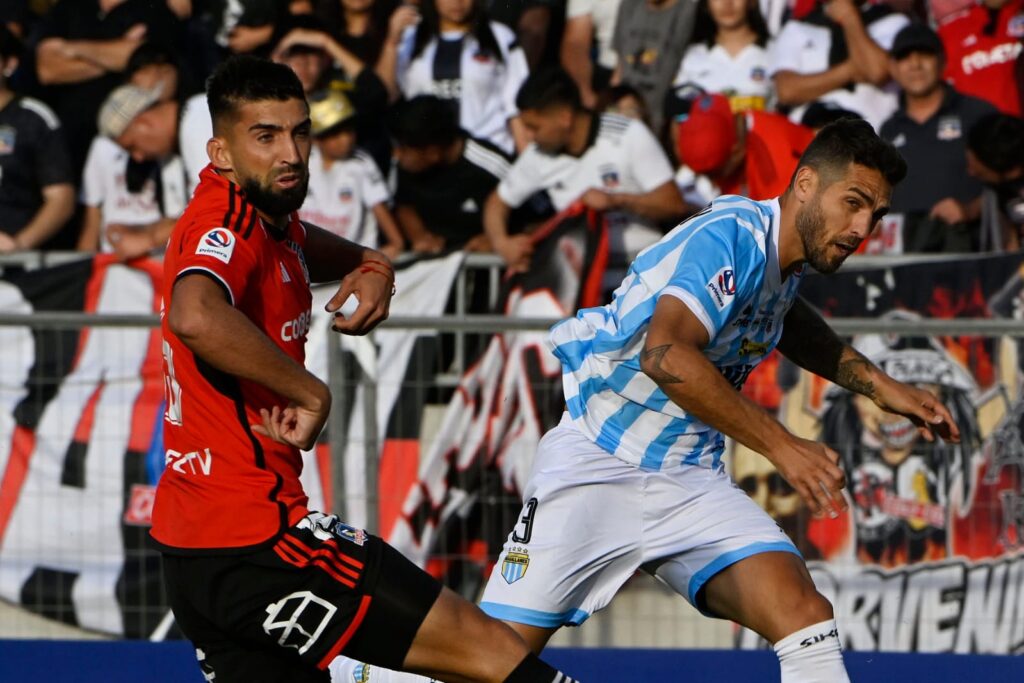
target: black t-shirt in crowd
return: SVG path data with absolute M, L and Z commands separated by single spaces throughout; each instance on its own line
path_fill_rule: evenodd
M 33 45 L 49 38 L 60 38 L 71 41 L 108 41 L 120 39 L 136 24 L 144 24 L 147 28 L 145 40 L 176 48 L 181 24 L 169 9 L 165 0 L 126 0 L 107 13 L 101 11 L 98 0 L 60 0 L 38 27 L 33 36 Z M 76 174 L 81 172 L 89 146 L 96 133 L 96 120 L 98 111 L 107 95 L 123 81 L 123 73 L 107 73 L 99 77 L 78 83 L 51 86 L 42 92 L 42 98 L 52 106 L 62 123 Z
M 0 110 L 0 231 L 14 236 L 32 219 L 42 203 L 42 189 L 50 185 L 73 183 L 74 178 L 65 142 L 56 116 L 44 103 L 28 98 L 16 97 Z
M 501 180 L 507 175 L 510 165 L 510 158 L 497 147 L 483 140 L 465 137 L 462 155 L 454 164 L 432 168 L 422 173 L 414 174 L 399 170 L 395 200 L 396 204 L 410 206 L 415 209 L 430 231 L 444 238 L 448 247 L 460 247 L 470 239 L 483 232 L 482 213 L 485 201 Z

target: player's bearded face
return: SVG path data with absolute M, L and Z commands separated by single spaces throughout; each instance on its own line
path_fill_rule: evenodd
M 308 186 L 308 170 L 305 163 L 297 163 L 275 168 L 265 177 L 250 176 L 238 179 L 248 201 L 270 216 L 283 216 L 298 210 L 302 205 L 306 197 Z
M 834 273 L 846 258 L 841 255 L 829 254 L 830 243 L 827 238 L 826 229 L 826 218 L 822 208 L 821 193 L 820 189 L 815 195 L 813 200 L 799 210 L 796 217 L 796 227 L 802 241 L 807 262 L 817 271 L 826 274 Z

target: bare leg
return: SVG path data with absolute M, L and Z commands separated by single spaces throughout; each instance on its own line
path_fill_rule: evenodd
M 707 608 L 710 612 L 748 627 L 773 643 L 801 629 L 833 618 L 832 606 L 816 589 L 801 557 L 785 552 L 768 552 L 751 556 L 734 564 L 715 575 L 704 587 L 703 592 Z
M 515 622 L 506 621 L 505 623 L 515 631 L 526 644 L 533 653 L 539 655 L 544 648 L 551 637 L 557 632 L 558 628 L 546 628 L 528 625 Z
M 445 587 L 420 627 L 404 661 L 403 669 L 453 683 L 502 683 L 530 653 L 528 647 L 512 628 L 500 621 L 489 617 L 476 606 Z

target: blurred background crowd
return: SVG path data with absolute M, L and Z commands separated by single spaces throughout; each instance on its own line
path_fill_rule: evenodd
M 1019 250 L 1024 219 L 1024 0 L 895 0 L 858 4 L 853 0 L 431 0 L 138 0 L 1 0 L 0 5 L 0 253 L 33 250 L 111 251 L 123 260 L 159 252 L 199 178 L 212 130 L 202 85 L 216 65 L 232 54 L 254 54 L 290 65 L 309 96 L 314 142 L 304 219 L 395 257 L 460 249 L 497 253 L 512 272 L 530 268 L 533 228 L 579 202 L 609 218 L 612 258 L 623 262 L 719 194 L 738 193 L 764 200 L 781 193 L 814 131 L 839 117 L 862 117 L 898 148 L 909 164 L 908 178 L 893 194 L 891 211 L 862 250 L 870 254 Z

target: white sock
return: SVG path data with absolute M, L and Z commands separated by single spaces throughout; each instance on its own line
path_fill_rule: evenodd
M 850 683 L 843 661 L 837 626 L 834 620 L 828 620 L 804 628 L 775 643 L 774 649 L 780 661 L 782 683 Z

